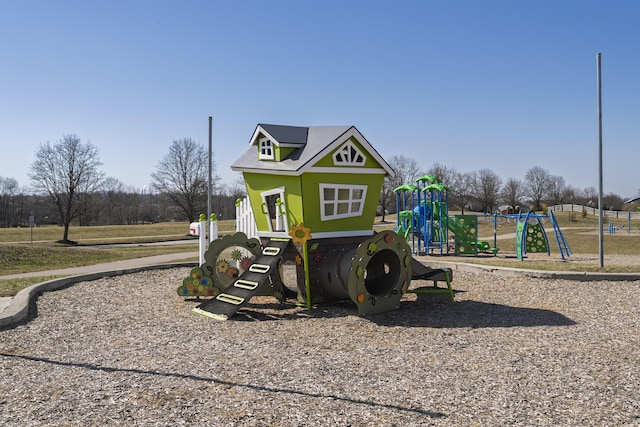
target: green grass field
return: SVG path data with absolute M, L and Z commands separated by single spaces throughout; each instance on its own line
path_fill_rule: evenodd
M 28 228 L 0 229 L 0 276 L 73 267 L 176 252 L 197 251 L 197 239 L 188 236 L 189 223 L 183 222 L 121 226 L 70 227 L 69 238 L 78 244 L 71 246 L 56 243 L 62 236 L 62 228 L 58 226 L 34 227 L 33 231 Z M 497 246 L 500 250 L 498 256 L 465 257 L 465 262 L 519 268 L 541 270 L 621 272 L 640 272 L 637 266 L 606 265 L 602 270 L 597 264 L 571 263 L 571 256 L 568 262 L 554 262 L 531 260 L 519 261 L 509 254 L 515 254 L 515 221 L 500 220 L 496 231 L 498 236 Z M 574 213 L 560 212 L 556 216 L 562 231 L 574 255 L 579 254 L 599 254 L 597 219 L 593 217 L 582 218 Z M 614 234 L 608 234 L 606 227 L 609 221 L 605 222 L 604 246 L 606 255 L 640 255 L 640 220 L 632 221 L 629 235 L 627 219 L 613 220 L 615 226 L 624 226 Z M 52 277 L 42 277 L 0 280 L 0 296 L 11 296 L 26 286 L 48 280 Z M 493 218 L 481 218 L 478 225 L 478 235 L 493 245 Z M 113 247 L 96 248 L 96 245 L 123 243 L 136 244 L 184 240 L 184 245 Z M 228 234 L 234 232 L 234 220 L 218 221 L 219 235 Z M 395 226 L 395 216 L 387 216 L 383 225 L 377 217 L 375 225 L 376 230 L 391 229 Z M 558 252 L 550 221 L 546 221 L 544 225 L 548 235 L 552 254 Z
M 74 241 L 81 245 L 90 245 L 110 243 L 141 243 L 184 239 L 188 239 L 189 222 L 166 222 L 164 223 L 133 225 L 96 226 L 81 227 L 77 226 L 71 226 L 69 232 L 69 239 Z M 0 228 L 0 243 L 24 243 L 35 242 L 54 243 L 63 237 L 63 227 L 55 225 L 33 227 L 33 231 L 29 228 Z M 232 232 L 235 226 L 233 220 L 218 221 L 218 229 L 221 234 Z
M 58 226 L 33 227 L 33 243 L 31 243 L 31 228 L 18 228 L 0 229 L 0 276 L 81 266 L 163 254 L 198 250 L 197 239 L 188 235 L 189 226 L 188 222 L 173 222 L 167 223 L 121 226 L 70 227 L 69 238 L 76 241 L 76 245 L 64 245 L 56 242 L 62 238 L 62 228 Z M 0 280 L 0 296 L 11 296 L 26 287 L 53 278 L 48 276 L 30 278 L 19 278 Z M 140 244 L 176 240 L 184 240 L 184 245 L 150 246 L 143 246 L 96 248 L 96 245 L 117 244 Z M 218 221 L 219 234 L 224 234 L 234 232 L 234 220 Z M 197 261 L 197 257 L 186 261 Z

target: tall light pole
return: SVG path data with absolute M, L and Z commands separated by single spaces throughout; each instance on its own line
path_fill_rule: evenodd
M 207 197 L 207 221 L 210 221 L 212 210 L 212 157 L 212 116 L 208 116 L 209 123 L 209 127 L 208 150 L 208 174 Z
M 596 55 L 597 63 L 597 83 L 598 105 L 597 111 L 598 115 L 599 151 L 599 192 L 598 196 L 599 216 L 599 260 L 600 268 L 604 268 L 604 247 L 603 224 L 603 163 L 602 158 L 603 154 L 602 141 L 602 106 L 601 83 L 601 54 L 599 51 Z

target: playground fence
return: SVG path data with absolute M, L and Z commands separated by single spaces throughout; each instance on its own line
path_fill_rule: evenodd
M 583 209 L 588 214 L 598 216 L 599 214 L 599 210 L 597 207 L 593 207 L 575 204 L 562 204 L 560 205 L 549 206 L 548 209 L 557 212 L 561 212 L 565 211 L 582 213 Z M 609 210 L 603 210 L 603 218 L 628 219 L 630 214 L 630 219 L 640 219 L 640 212 L 617 211 Z
M 257 227 L 249 199 L 248 197 L 236 200 L 236 232 L 244 232 L 249 238 L 258 237 L 258 232 Z

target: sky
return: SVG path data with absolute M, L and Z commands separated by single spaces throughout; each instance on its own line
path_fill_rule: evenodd
M 98 147 L 104 173 L 136 189 L 150 188 L 151 176 L 175 139 L 190 138 L 208 147 L 209 116 L 213 117 L 213 152 L 217 175 L 229 185 L 241 178 L 229 166 L 248 149 L 251 136 L 258 123 L 303 126 L 354 125 L 385 159 L 403 155 L 414 159 L 427 171 L 435 162 L 465 173 L 489 168 L 505 181 L 510 178 L 523 180 L 527 170 L 538 165 L 577 189 L 598 188 L 599 140 L 596 53 L 602 54 L 602 148 L 604 193 L 630 197 L 639 195 L 640 125 L 640 1 L 538 0 L 363 1 L 359 0 L 287 1 L 92 0 L 66 1 L 0 0 L 0 176 L 16 178 L 20 186 L 29 187 L 28 173 L 40 143 L 55 142 L 72 133 Z

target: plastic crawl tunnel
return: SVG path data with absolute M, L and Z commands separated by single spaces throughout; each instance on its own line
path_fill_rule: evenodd
M 319 284 L 323 291 L 337 299 L 349 299 L 357 305 L 359 315 L 366 315 L 390 311 L 399 308 L 401 296 L 408 287 L 412 277 L 411 266 L 411 250 L 405 239 L 391 231 L 384 231 L 361 243 L 356 248 L 343 248 L 335 250 L 326 257 L 320 266 L 320 273 Z

